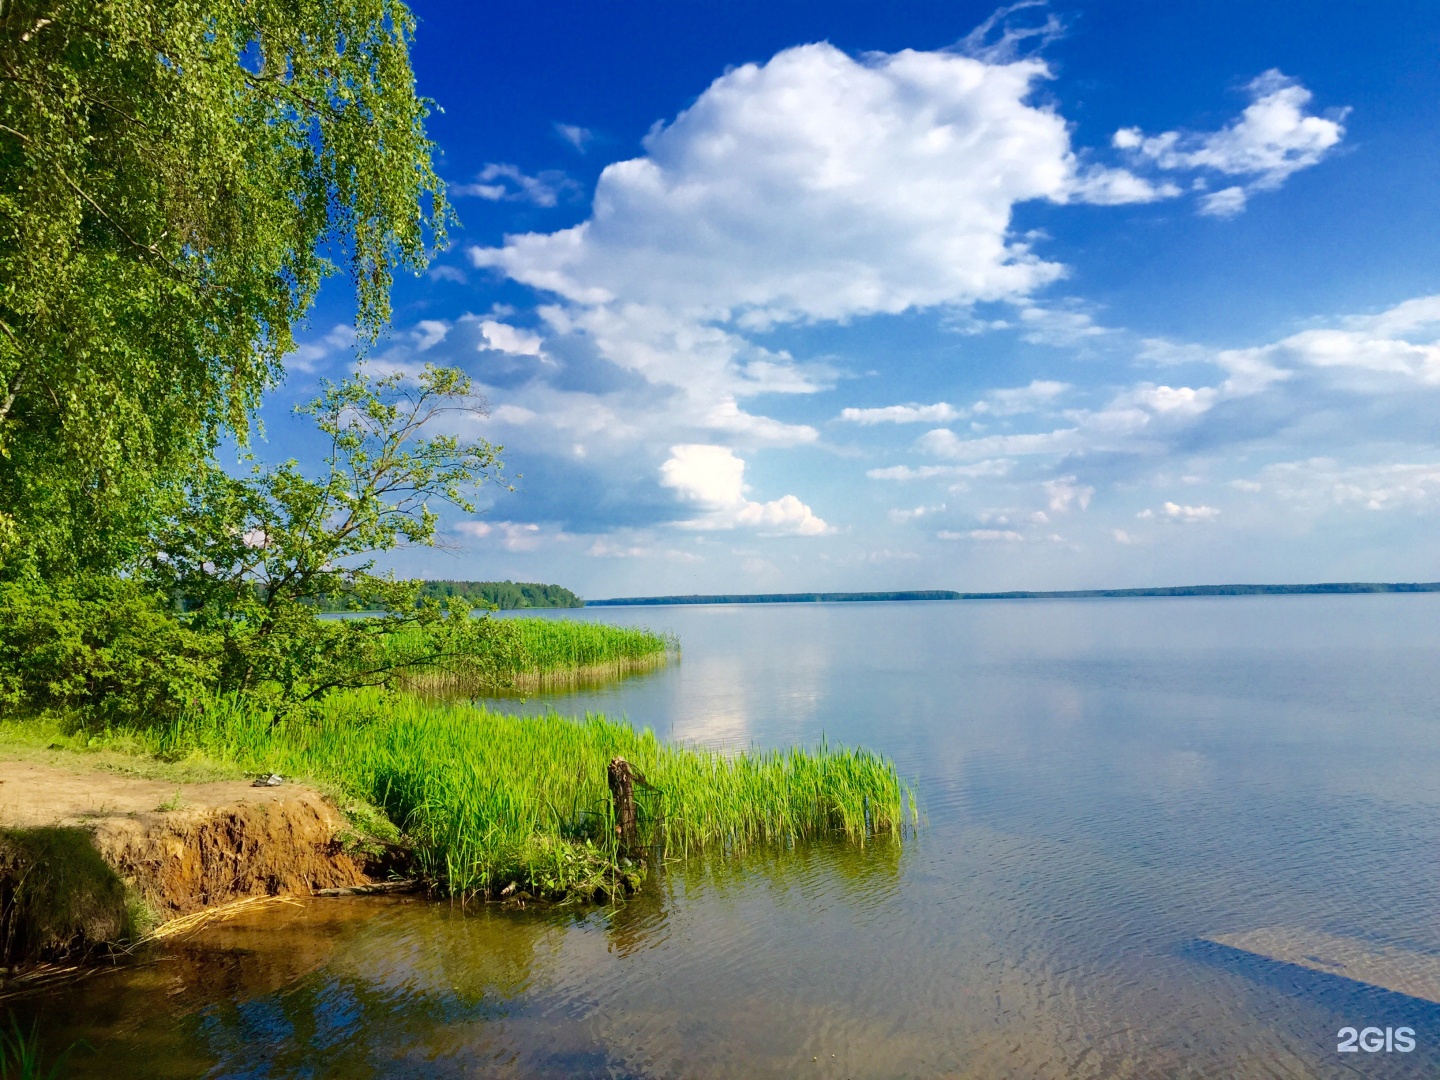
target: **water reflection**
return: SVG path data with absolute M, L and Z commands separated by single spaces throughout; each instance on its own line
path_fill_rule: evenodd
M 524 708 L 605 711 L 707 744 L 857 742 L 891 755 L 919 784 L 928 827 L 904 846 L 823 844 L 673 865 L 619 911 L 516 912 L 391 901 L 323 901 L 212 931 L 184 952 L 26 1004 L 22 1020 L 39 1010 L 51 1046 L 83 1036 L 104 1054 L 75 1061 L 91 1076 L 904 1077 L 1415 1077 L 1440 1075 L 1440 1007 L 1205 942 L 1276 926 L 1440 958 L 1440 596 L 990 604 L 585 611 L 584 615 L 675 629 L 686 647 L 682 663 L 613 688 L 525 702 Z M 1409 1055 L 1336 1056 L 1339 1027 L 1413 1025 L 1419 1046 Z

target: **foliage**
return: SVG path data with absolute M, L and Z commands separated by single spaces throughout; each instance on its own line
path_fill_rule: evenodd
M 414 18 L 398 0 L 0 0 L 0 531 L 7 577 L 29 570 L 47 577 L 124 564 L 155 511 L 155 490 L 207 455 L 224 428 L 245 438 L 247 416 L 293 346 L 292 326 L 311 306 L 321 280 L 343 261 L 353 282 L 357 332 L 371 341 L 389 317 L 388 294 L 395 269 L 420 269 L 442 240 L 449 213 L 424 129 L 429 104 L 416 95 L 408 53 Z
M 254 770 L 315 777 L 381 806 L 415 840 L 424 868 L 454 895 L 500 892 L 512 882 L 531 895 L 572 896 L 624 889 L 605 770 L 610 758 L 622 755 L 647 778 L 641 825 L 647 840 L 675 852 L 730 851 L 838 834 L 861 844 L 876 836 L 897 836 L 914 813 L 912 797 L 889 761 L 864 751 L 830 747 L 725 754 L 660 742 L 652 733 L 604 718 L 514 717 L 459 704 L 428 704 L 413 698 L 359 691 L 335 695 L 318 705 L 282 717 L 243 698 L 228 698 L 174 726 L 144 734 L 155 751 L 174 757 L 198 752 Z
M 32 581 L 0 583 L 0 706 L 8 710 L 78 709 L 105 722 L 130 723 L 174 718 L 189 703 L 212 694 L 218 673 L 218 642 L 215 635 L 185 627 L 175 616 L 167 597 L 133 580 L 93 577 L 42 585 Z
M 468 604 L 448 611 L 432 598 L 420 598 L 420 584 L 374 573 L 375 555 L 403 545 L 434 545 L 438 518 L 430 503 L 437 500 L 473 513 L 473 490 L 500 475 L 498 446 L 423 430 L 445 414 L 483 415 L 484 402 L 472 396 L 469 379 L 456 369 L 427 367 L 413 383 L 398 373 L 373 380 L 361 372 L 338 384 L 326 383 L 320 397 L 299 410 L 313 417 L 331 444 L 319 477 L 307 477 L 294 461 L 235 477 L 213 467 L 202 470 L 187 484 L 186 498 L 159 533 L 147 577 L 161 590 L 177 598 L 192 630 L 221 640 L 220 692 L 243 692 L 268 686 L 290 701 L 316 698 L 340 686 L 391 685 L 401 670 L 468 666 L 483 679 L 511 664 L 505 655 L 508 637 L 489 620 L 469 618 Z M 374 619 L 322 620 L 315 611 L 325 597 L 340 597 L 349 609 L 385 612 Z M 403 631 L 416 647 L 397 651 L 386 644 Z

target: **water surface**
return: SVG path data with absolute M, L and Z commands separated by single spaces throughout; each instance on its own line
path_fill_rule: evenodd
M 83 1038 L 99 1052 L 73 1058 L 76 1075 L 263 1077 L 1267 1077 L 1440 1076 L 1440 1006 L 1208 944 L 1209 937 L 1274 927 L 1336 935 L 1440 962 L 1440 595 L 1370 595 L 597 609 L 559 614 L 674 630 L 685 646 L 681 663 L 607 689 L 505 704 L 507 708 L 609 711 L 675 739 L 723 747 L 855 742 L 892 756 L 920 791 L 925 827 L 903 846 L 822 844 L 730 862 L 673 866 L 619 911 L 518 912 L 390 900 L 316 901 L 236 922 L 141 968 L 104 975 L 19 1007 L 23 1021 L 38 1011 L 48 1045 Z M 1336 1054 L 1338 1029 L 1413 1026 L 1415 1052 Z

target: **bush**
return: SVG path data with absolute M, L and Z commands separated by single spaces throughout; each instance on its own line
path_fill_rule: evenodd
M 98 577 L 60 581 L 0 583 L 0 707 L 36 710 L 77 710 L 104 723 L 140 724 L 171 720 L 189 705 L 213 693 L 219 669 L 221 644 L 215 635 L 192 630 L 180 621 L 167 597 L 133 580 Z

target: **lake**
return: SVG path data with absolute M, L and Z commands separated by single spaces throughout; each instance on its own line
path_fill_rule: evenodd
M 728 748 L 818 742 L 861 744 L 890 756 L 918 789 L 923 821 L 917 836 L 858 849 L 830 843 L 668 867 L 619 910 L 518 911 L 380 898 L 286 904 L 208 931 L 190 949 L 17 1004 L 22 1024 L 39 1010 L 46 1045 L 88 1042 L 71 1060 L 75 1075 L 115 1077 L 1169 1077 L 1440 1076 L 1440 988 L 1440 594 L 1107 600 L 817 604 L 595 609 L 554 614 L 673 630 L 685 648 L 678 665 L 604 689 L 504 704 L 509 709 L 620 713 L 668 738 Z M 1337 1053 L 1341 1028 L 1413 1029 L 1415 1048 Z

